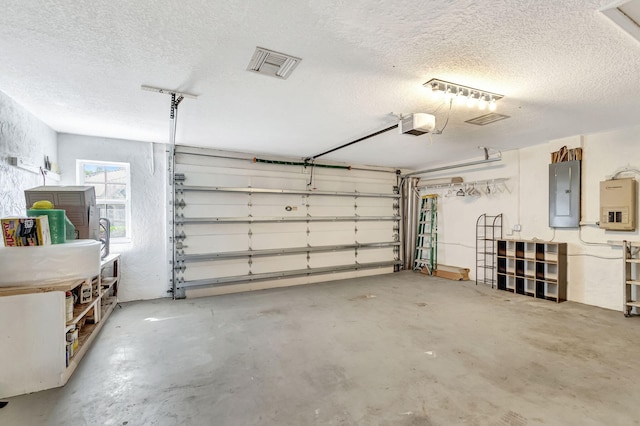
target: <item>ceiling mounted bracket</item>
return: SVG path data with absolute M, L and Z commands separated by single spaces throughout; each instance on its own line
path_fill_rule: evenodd
M 193 94 L 167 89 L 159 88 L 150 86 L 142 85 L 141 90 L 149 91 L 158 93 L 163 94 L 167 94 L 171 96 L 170 117 L 171 120 L 174 120 L 177 109 L 182 100 L 186 98 L 195 99 L 199 97 Z

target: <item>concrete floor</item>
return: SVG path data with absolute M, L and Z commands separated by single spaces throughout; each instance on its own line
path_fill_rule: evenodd
M 640 318 L 626 318 L 620 313 L 569 302 L 557 304 L 495 290 L 469 282 L 454 282 L 404 271 L 398 274 L 258 292 L 179 301 L 163 300 L 124 304 L 114 313 L 69 383 L 63 388 L 12 398 L 0 412 L 0 425 L 459 425 L 631 425 L 640 423 L 640 372 L 638 368 Z

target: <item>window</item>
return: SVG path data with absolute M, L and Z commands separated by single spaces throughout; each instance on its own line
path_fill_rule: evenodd
M 103 162 L 99 161 L 77 160 L 77 176 L 76 180 L 78 185 L 91 186 L 95 188 L 97 209 L 99 209 L 99 217 L 110 219 L 110 237 L 113 242 L 131 238 L 130 201 L 130 163 Z

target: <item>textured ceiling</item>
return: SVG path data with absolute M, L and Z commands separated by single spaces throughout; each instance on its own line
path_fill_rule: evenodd
M 476 110 L 454 104 L 447 127 L 441 135 L 415 137 L 388 132 L 329 155 L 323 159 L 397 167 L 415 167 L 481 156 L 478 145 L 504 150 L 541 143 L 551 139 L 637 124 L 640 116 L 640 45 L 596 11 L 612 0 L 379 0 L 255 1 L 157 0 L 153 2 L 70 0 L 6 0 L 0 14 L 0 89 L 57 131 L 165 143 L 168 139 L 169 98 L 163 95 L 139 90 L 143 84 L 199 94 L 198 100 L 185 100 L 179 108 L 178 143 L 237 151 L 307 157 L 385 128 L 396 122 L 392 113 L 435 112 L 439 128 L 445 123 L 448 108 L 431 97 L 421 84 L 434 77 L 506 95 L 496 110 L 510 118 L 481 128 L 463 122 L 481 114 Z M 256 45 L 303 58 L 289 80 L 280 80 L 245 71 Z

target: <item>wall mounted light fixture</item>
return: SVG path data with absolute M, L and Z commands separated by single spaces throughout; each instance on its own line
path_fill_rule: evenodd
M 498 94 L 482 90 L 445 81 L 433 78 L 422 85 L 432 91 L 434 97 L 439 98 L 443 98 L 447 102 L 454 102 L 458 104 L 465 104 L 470 107 L 477 107 L 481 110 L 487 108 L 491 111 L 495 111 L 496 107 L 496 102 L 505 96 Z

